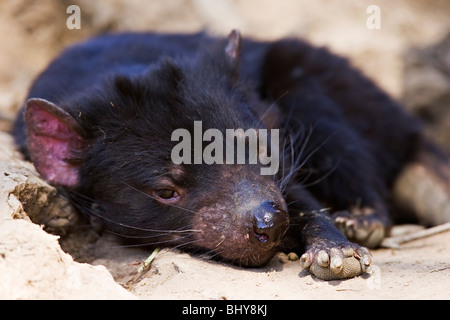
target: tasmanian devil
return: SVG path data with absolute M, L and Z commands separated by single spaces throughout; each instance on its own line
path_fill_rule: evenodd
M 238 31 L 232 31 L 227 39 L 212 37 L 203 33 L 192 35 L 166 35 L 150 33 L 126 33 L 100 36 L 68 48 L 40 75 L 31 88 L 26 103 L 15 124 L 14 133 L 18 145 L 44 178 L 68 194 L 73 204 L 83 213 L 100 218 L 106 229 L 143 245 L 174 246 L 196 252 L 208 252 L 211 256 L 243 266 L 262 266 L 280 249 L 299 250 L 302 266 L 325 279 L 353 276 L 365 271 L 372 265 L 369 249 L 378 246 L 392 223 L 391 187 L 400 170 L 408 163 L 429 157 L 445 163 L 447 159 L 425 139 L 420 121 L 410 115 L 345 60 L 322 48 L 316 48 L 303 41 L 290 39 L 273 42 L 242 40 Z

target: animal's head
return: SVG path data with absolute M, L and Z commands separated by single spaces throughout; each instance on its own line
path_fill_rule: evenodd
M 268 149 L 272 149 L 272 156 L 278 156 L 274 142 L 267 143 L 271 134 L 261 135 L 266 129 L 260 119 L 260 101 L 240 84 L 239 73 L 240 34 L 234 30 L 220 48 L 214 45 L 187 60 L 164 58 L 136 75 L 114 74 L 103 83 L 65 105 L 58 106 L 50 101 L 34 98 L 28 100 L 25 112 L 29 152 L 38 172 L 51 183 L 66 188 L 79 208 L 86 213 L 99 217 L 112 231 L 143 244 L 167 245 L 194 250 L 204 251 L 241 265 L 256 266 L 263 264 L 271 258 L 289 225 L 286 205 L 272 175 L 261 175 L 261 169 L 267 168 Z

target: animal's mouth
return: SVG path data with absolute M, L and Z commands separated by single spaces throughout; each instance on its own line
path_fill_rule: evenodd
M 244 241 L 239 244 L 234 241 L 228 241 L 225 239 L 213 248 L 207 246 L 206 241 L 196 244 L 201 246 L 201 252 L 207 253 L 202 257 L 209 257 L 215 260 L 232 264 L 242 267 L 261 267 L 268 263 L 276 253 L 277 244 L 269 244 L 265 246 L 255 245 L 250 241 L 249 237 L 244 237 Z
M 230 253 L 226 251 L 219 253 L 223 259 L 241 267 L 261 267 L 268 263 L 276 253 L 275 245 L 271 248 L 266 250 L 258 248 L 248 248 L 232 249 Z
M 269 237 L 268 235 L 264 233 L 260 234 L 261 233 L 254 232 L 254 235 L 258 241 L 262 244 L 268 243 L 270 238 Z

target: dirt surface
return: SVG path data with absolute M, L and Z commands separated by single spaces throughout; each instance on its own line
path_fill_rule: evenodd
M 0 299 L 276 299 L 450 299 L 450 231 L 407 243 L 396 249 L 373 250 L 374 274 L 341 281 L 322 281 L 301 270 L 298 261 L 290 261 L 280 254 L 263 269 L 244 269 L 192 256 L 165 248 L 157 255 L 149 271 L 137 276 L 138 265 L 151 254 L 150 250 L 123 247 L 111 234 L 97 235 L 88 224 L 77 216 L 55 189 L 41 180 L 30 163 L 24 162 L 14 149 L 11 137 L 6 133 L 0 132 Z M 3 44 L 0 50 L 0 130 L 10 129 L 11 120 L 22 104 L 31 81 L 64 46 L 103 31 L 144 30 L 175 32 L 192 32 L 205 29 L 218 34 L 227 34 L 231 28 L 239 28 L 244 35 L 264 39 L 274 39 L 286 36 L 300 36 L 347 56 L 392 95 L 426 120 L 431 135 L 439 141 L 444 149 L 449 150 L 450 106 L 450 52 L 445 37 L 450 31 L 450 5 L 448 1 L 432 0 L 376 1 L 381 9 L 381 30 L 371 30 L 366 27 L 367 7 L 375 1 L 356 0 L 352 1 L 262 0 L 175 0 L 153 1 L 88 0 L 70 1 L 49 0 L 35 1 L 2 1 L 0 5 L 0 32 Z M 71 30 L 66 27 L 66 7 L 76 3 L 81 9 L 81 30 Z
M 374 274 L 340 281 L 323 281 L 300 269 L 298 261 L 281 262 L 285 257 L 281 254 L 273 259 L 269 266 L 262 269 L 244 270 L 237 268 L 193 258 L 188 255 L 164 251 L 158 255 L 151 269 L 144 279 L 132 286 L 130 291 L 138 296 L 153 299 L 450 299 L 450 269 L 450 231 L 424 240 L 411 242 L 399 249 L 381 249 L 373 251 L 374 265 Z

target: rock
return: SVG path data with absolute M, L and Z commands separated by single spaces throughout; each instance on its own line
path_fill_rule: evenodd
M 55 188 L 49 185 L 38 176 L 31 163 L 21 160 L 20 156 L 14 149 L 11 138 L 8 134 L 0 132 L 0 245 L 0 299 L 132 299 L 136 297 L 115 282 L 109 271 L 103 266 L 95 266 L 75 262 L 70 255 L 64 252 L 61 248 L 58 241 L 59 236 L 49 234 L 37 224 L 45 224 L 47 229 L 62 234 L 77 222 L 77 215 L 64 198 L 60 197 Z

